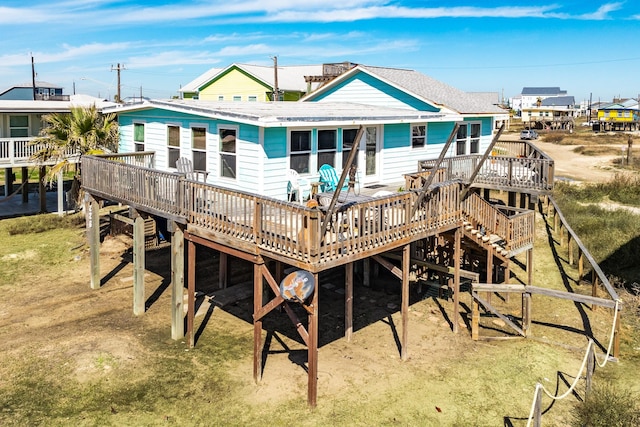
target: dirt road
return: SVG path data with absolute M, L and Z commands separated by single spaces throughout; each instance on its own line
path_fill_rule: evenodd
M 620 157 L 611 155 L 589 156 L 583 155 L 575 152 L 577 145 L 563 145 L 545 142 L 538 139 L 532 143 L 555 161 L 555 177 L 572 181 L 589 182 L 600 182 L 609 180 L 616 172 L 621 170 L 614 165 L 614 160 Z M 501 139 L 512 141 L 519 140 L 518 134 L 507 134 Z

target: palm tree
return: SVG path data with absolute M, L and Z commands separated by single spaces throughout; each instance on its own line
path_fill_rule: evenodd
M 49 169 L 48 177 L 49 181 L 69 165 L 69 158 L 89 154 L 95 154 L 116 150 L 118 142 L 118 125 L 114 114 L 108 114 L 104 115 L 97 110 L 96 105 L 88 107 L 73 107 L 69 113 L 50 113 L 42 116 L 43 128 L 40 132 L 40 136 L 32 142 L 42 147 L 33 155 L 34 159 L 44 162 L 54 161 L 55 165 Z M 74 178 L 71 193 L 75 201 L 79 197 L 80 177 L 78 173 Z

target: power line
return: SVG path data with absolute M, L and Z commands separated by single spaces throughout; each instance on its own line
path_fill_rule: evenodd
M 639 61 L 640 57 L 635 58 L 625 58 L 605 60 L 579 62 L 567 63 L 545 64 L 515 65 L 484 66 L 450 66 L 439 67 L 435 66 L 423 67 L 429 69 L 454 70 L 494 69 L 514 69 L 537 68 L 562 67 L 569 66 L 589 65 L 619 62 Z

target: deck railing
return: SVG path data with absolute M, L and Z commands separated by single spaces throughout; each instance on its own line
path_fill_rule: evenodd
M 554 171 L 554 161 L 544 153 L 528 142 L 520 141 L 500 141 L 494 147 L 492 153 L 483 164 L 473 183 L 470 182 L 470 178 L 482 158 L 479 154 L 458 156 L 445 158 L 439 166 L 447 169 L 445 180 L 460 179 L 465 183 L 504 189 L 513 189 L 521 191 L 531 191 L 548 192 L 553 189 Z M 418 165 L 419 171 L 426 171 L 434 168 L 437 162 L 436 158 L 428 160 L 421 160 Z
M 82 156 L 82 179 L 85 190 L 97 196 L 129 204 L 138 209 L 187 223 L 189 228 L 205 235 L 214 236 L 216 240 L 235 247 L 271 252 L 299 262 L 319 265 L 347 259 L 356 259 L 365 253 L 376 253 L 409 242 L 429 233 L 454 228 L 462 219 L 462 209 L 459 199 L 460 183 L 442 183 L 432 186 L 432 190 L 412 217 L 413 206 L 418 200 L 419 191 L 403 192 L 355 203 L 344 203 L 333 212 L 326 231 L 322 233 L 321 224 L 328 213 L 320 209 L 219 187 L 209 184 L 187 180 L 181 175 L 133 165 L 103 157 Z
M 97 156 L 82 156 L 82 185 L 89 192 L 108 199 L 126 203 L 155 214 L 178 218 L 186 217 L 185 191 L 180 175 L 125 163 L 125 162 Z M 145 153 L 140 157 L 144 157 Z
M 34 144 L 35 137 L 26 137 L 22 138 L 0 138 L 0 166 L 13 167 L 28 166 L 38 164 L 42 164 L 40 162 L 32 158 L 32 156 L 43 148 L 44 148 L 44 144 Z M 74 152 L 69 150 L 63 154 L 70 157 L 71 161 L 78 159 L 73 157 Z M 42 163 L 43 164 L 53 164 L 54 161 Z

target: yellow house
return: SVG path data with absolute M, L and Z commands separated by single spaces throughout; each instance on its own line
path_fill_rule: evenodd
M 632 99 L 621 103 L 615 103 L 604 106 L 598 110 L 598 121 L 607 122 L 624 122 L 629 123 L 638 121 L 639 107 L 637 101 Z
M 274 100 L 273 92 L 278 91 L 278 100 L 285 101 L 297 101 L 319 85 L 315 82 L 318 76 L 323 76 L 323 65 L 289 66 L 265 66 L 234 63 L 224 69 L 214 68 L 209 70 L 180 89 L 183 99 L 197 99 L 211 101 L 238 101 L 265 102 Z

